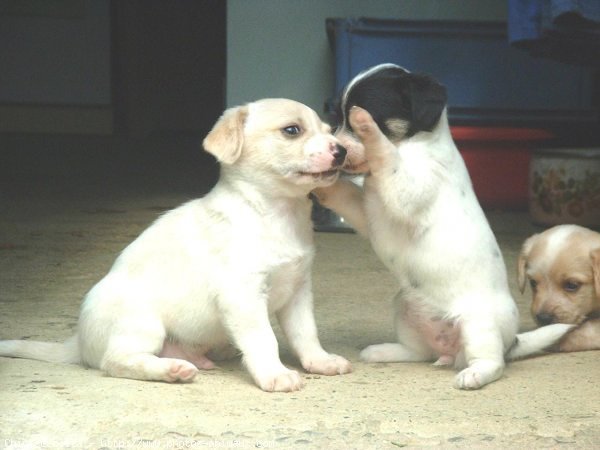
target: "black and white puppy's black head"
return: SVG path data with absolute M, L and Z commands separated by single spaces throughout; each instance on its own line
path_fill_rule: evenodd
M 428 75 L 412 73 L 401 67 L 393 64 L 382 64 L 373 67 L 357 75 L 345 88 L 341 100 L 342 123 L 335 135 L 349 151 L 344 170 L 353 173 L 359 173 L 369 171 L 365 161 L 352 160 L 353 148 L 361 144 L 356 138 L 348 121 L 350 108 L 357 105 L 369 112 L 385 136 L 392 142 L 396 144 L 421 132 L 430 132 L 435 128 L 446 106 L 447 96 L 445 87 Z

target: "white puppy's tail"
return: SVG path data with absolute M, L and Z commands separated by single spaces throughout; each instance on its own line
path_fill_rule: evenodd
M 57 363 L 79 364 L 81 362 L 77 334 L 63 343 L 54 343 L 34 341 L 18 340 L 12 340 L 0 341 L 0 356 L 19 358 L 31 359 Z
M 566 334 L 576 326 L 569 324 L 552 324 L 527 332 L 518 334 L 513 345 L 505 355 L 507 360 L 513 360 L 534 354 L 540 352 L 556 343 Z

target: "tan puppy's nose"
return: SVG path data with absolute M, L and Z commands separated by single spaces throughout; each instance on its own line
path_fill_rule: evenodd
M 547 313 L 539 313 L 535 315 L 535 319 L 538 324 L 543 326 L 546 325 L 552 324 L 554 321 L 555 317 L 553 314 Z

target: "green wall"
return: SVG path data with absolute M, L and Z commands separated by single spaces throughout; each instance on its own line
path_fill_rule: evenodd
M 329 47 L 325 29 L 325 19 L 329 17 L 364 17 L 415 20 L 441 20 L 506 21 L 506 0 L 500 0 L 228 0 L 227 27 L 227 106 L 233 106 L 266 97 L 285 97 L 304 102 L 322 115 L 324 100 L 333 94 L 333 56 Z

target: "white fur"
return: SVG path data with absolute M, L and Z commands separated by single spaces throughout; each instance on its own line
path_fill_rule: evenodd
M 307 371 L 330 375 L 350 372 L 351 366 L 344 358 L 324 352 L 319 342 L 313 314 L 310 270 L 314 252 L 308 193 L 315 187 L 331 184 L 337 178 L 333 156 L 337 141 L 313 111 L 298 102 L 272 98 L 227 111 L 205 140 L 205 148 L 223 161 L 221 177 L 212 191 L 203 198 L 191 201 L 162 216 L 123 251 L 109 272 L 87 295 L 81 309 L 77 335 L 64 344 L 0 341 L 0 355 L 79 363 L 104 370 L 111 376 L 148 380 L 191 381 L 199 369 L 213 368 L 213 362 L 206 356 L 227 352 L 230 342 L 242 352 L 245 364 L 257 384 L 265 391 L 294 391 L 304 383 L 298 373 L 285 367 L 279 359 L 277 342 L 269 321 L 270 313 L 276 314 L 293 350 Z M 295 137 L 286 136 L 281 129 L 296 124 L 302 133 Z
M 397 278 L 400 290 L 395 299 L 395 326 L 399 342 L 369 346 L 360 355 L 367 362 L 388 361 L 436 361 L 436 365 L 454 364 L 460 371 L 455 380 L 456 387 L 463 389 L 476 389 L 499 378 L 503 372 L 505 355 L 515 340 L 518 324 L 518 311 L 509 291 L 505 267 L 499 247 L 473 191 L 466 167 L 451 137 L 445 110 L 432 132 L 422 132 L 394 144 L 385 138 L 367 111 L 354 107 L 348 119 L 360 141 L 346 142 L 351 136 L 344 130 L 339 131 L 340 140 L 355 160 L 367 160 L 370 171 L 364 181 L 364 191 L 341 178 L 334 186 L 317 190 L 320 201 L 346 219 L 371 240 L 372 246 L 382 261 Z M 511 350 L 510 358 L 538 351 L 556 342 L 569 328 L 561 325 L 553 332 L 534 333 L 526 335 L 527 351 Z M 431 343 L 445 337 L 450 332 L 449 353 L 436 350 Z

